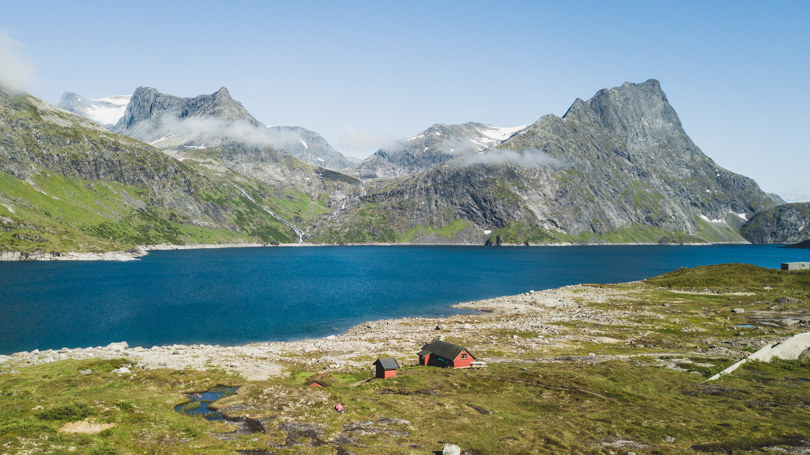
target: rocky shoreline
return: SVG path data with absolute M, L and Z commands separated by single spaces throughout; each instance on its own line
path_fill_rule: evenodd
M 296 243 L 271 245 L 258 243 L 232 243 L 228 244 L 192 244 L 180 245 L 166 244 L 138 246 L 129 250 L 102 252 L 34 252 L 0 251 L 0 262 L 31 261 L 132 261 L 147 255 L 151 251 L 202 249 L 240 248 L 273 247 L 311 247 L 334 246 L 399 246 L 403 247 L 412 246 L 485 246 L 483 245 L 430 243 L 398 243 L 346 244 Z M 580 246 L 639 246 L 662 245 L 657 243 L 620 243 L 598 244 L 579 244 L 566 242 L 566 243 L 532 244 L 501 244 L 500 247 L 557 247 Z M 729 242 L 725 243 L 681 243 L 664 245 L 673 245 L 706 246 L 724 244 L 745 244 L 749 242 Z
M 488 351 L 496 344 L 511 353 L 505 359 L 493 356 L 483 359 L 491 363 L 514 361 L 522 355 L 536 356 L 547 351 L 550 361 L 567 347 L 583 343 L 607 345 L 628 342 L 604 335 L 599 327 L 634 324 L 628 320 L 640 313 L 626 310 L 619 304 L 608 309 L 591 305 L 636 298 L 638 291 L 585 285 L 574 285 L 560 288 L 456 304 L 457 308 L 478 310 L 471 314 L 460 314 L 442 318 L 408 318 L 380 320 L 362 323 L 341 334 L 320 338 L 280 342 L 264 342 L 233 346 L 205 345 L 173 345 L 149 347 L 130 347 L 125 341 L 99 347 L 22 352 L 0 357 L 0 369 L 11 369 L 69 359 L 99 359 L 127 358 L 132 360 L 135 368 L 150 369 L 162 368 L 203 370 L 220 369 L 239 374 L 248 380 L 259 380 L 284 374 L 292 368 L 312 369 L 367 370 L 375 358 L 393 356 L 404 364 L 416 363 L 420 347 L 435 338 L 462 339 L 472 352 Z M 740 357 L 747 345 L 723 347 L 713 346 L 714 354 Z M 574 331 L 561 329 L 560 323 L 581 327 Z

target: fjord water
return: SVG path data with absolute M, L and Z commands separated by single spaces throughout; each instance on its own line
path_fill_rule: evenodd
M 156 251 L 136 262 L 0 262 L 0 353 L 5 354 L 26 350 L 99 346 L 124 339 L 131 347 L 173 344 L 234 344 L 319 337 L 339 332 L 363 321 L 406 316 L 441 316 L 459 312 L 449 306 L 455 303 L 579 283 L 612 283 L 643 279 L 682 267 L 737 262 L 778 269 L 781 262 L 810 260 L 810 251 L 757 245 L 718 245 L 710 246 L 594 246 L 572 247 L 421 247 L 411 246 L 240 248 Z

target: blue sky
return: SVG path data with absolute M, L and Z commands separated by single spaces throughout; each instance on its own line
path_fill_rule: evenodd
M 272 125 L 299 125 L 316 131 L 345 154 L 363 157 L 393 138 L 410 137 L 434 123 L 484 122 L 500 126 L 528 125 L 547 113 L 562 115 L 576 98 L 589 99 L 598 89 L 657 78 L 692 140 L 721 166 L 755 179 L 764 190 L 777 193 L 789 201 L 810 201 L 810 2 L 683 1 L 483 2 L 397 2 L 141 1 L 135 2 L 0 0 L 0 68 L 23 79 L 24 89 L 55 104 L 66 90 L 92 98 L 130 93 L 143 84 L 181 97 L 213 92 L 223 85 L 259 120 Z

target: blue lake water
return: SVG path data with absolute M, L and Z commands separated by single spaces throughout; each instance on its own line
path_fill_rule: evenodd
M 459 302 L 581 283 L 614 283 L 646 278 L 682 267 L 735 262 L 777 268 L 785 261 L 810 261 L 810 250 L 783 249 L 772 246 L 742 245 L 709 246 L 594 246 L 572 247 L 321 247 L 239 248 L 153 252 L 137 262 L 0 262 L 0 355 L 26 350 L 99 346 L 125 339 L 132 347 L 174 344 L 234 344 L 319 337 L 337 333 L 363 321 L 395 317 L 448 315 L 458 312 L 449 306 Z

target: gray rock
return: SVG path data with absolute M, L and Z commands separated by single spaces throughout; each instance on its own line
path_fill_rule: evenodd
M 756 244 L 794 244 L 810 239 L 810 202 L 794 203 L 781 205 L 756 214 L 742 226 L 741 233 L 746 240 Z
M 461 451 L 460 447 L 454 444 L 449 444 L 447 443 L 443 445 L 442 455 L 460 455 Z
M 730 311 L 734 314 L 741 314 L 745 313 L 745 312 L 744 308 L 735 308 Z
M 446 324 L 438 324 L 435 328 L 435 330 L 445 330 L 447 328 Z
M 84 375 L 88 375 L 92 373 L 92 370 L 90 369 L 84 369 L 82 370 L 78 370 L 79 374 Z
M 668 435 L 665 437 L 665 441 L 668 443 L 673 443 L 677 440 L 673 437 Z
M 123 342 L 114 342 L 107 345 L 107 349 L 115 351 L 123 351 L 128 349 L 129 347 L 127 342 L 125 341 L 121 341 Z
M 232 98 L 225 87 L 210 95 L 200 95 L 193 98 L 183 98 L 161 93 L 150 87 L 139 87 L 132 96 L 123 116 L 112 129 L 117 132 L 160 147 L 181 150 L 187 147 L 211 147 L 233 142 L 249 145 L 270 145 L 310 164 L 338 170 L 351 167 L 354 163 L 336 150 L 319 134 L 305 128 L 294 126 L 267 127 L 258 121 L 237 101 Z M 171 136 L 171 140 L 164 140 Z
M 124 366 L 117 369 L 112 370 L 112 373 L 119 374 L 126 374 L 131 373 L 131 370 L 127 367 Z
M 225 120 L 240 120 L 254 126 L 261 125 L 241 104 L 233 99 L 225 87 L 210 95 L 202 95 L 192 98 L 183 98 L 161 93 L 150 87 L 139 87 L 134 92 L 123 116 L 113 127 L 113 131 L 124 134 L 130 133 L 139 128 L 138 134 L 146 140 L 154 140 L 160 137 L 154 137 L 155 131 L 150 136 L 148 126 L 158 128 L 165 117 L 170 115 L 175 116 L 180 120 L 191 117 L 215 118 Z

